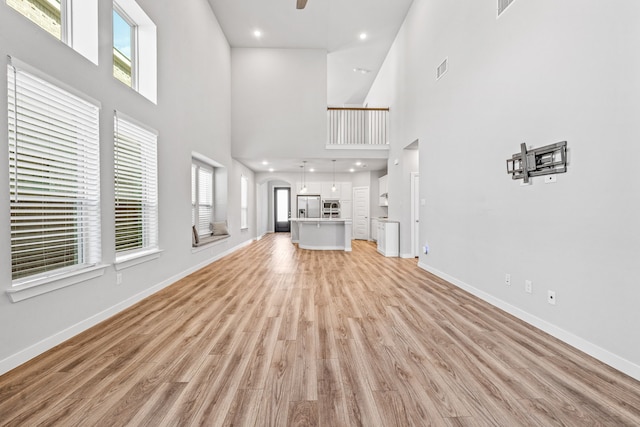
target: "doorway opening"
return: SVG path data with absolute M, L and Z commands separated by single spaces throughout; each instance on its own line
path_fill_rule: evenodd
M 290 232 L 291 204 L 291 188 L 277 187 L 274 190 L 274 232 Z

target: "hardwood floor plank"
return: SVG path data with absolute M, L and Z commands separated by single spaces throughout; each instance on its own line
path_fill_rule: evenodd
M 270 426 L 285 426 L 289 415 L 288 408 L 290 391 L 293 372 L 293 367 L 296 355 L 296 349 L 295 342 L 290 340 L 283 340 L 277 342 L 272 360 L 271 366 L 258 412 L 258 420 L 264 421 L 264 424 Z
M 289 410 L 289 415 L 287 425 L 293 427 L 299 426 L 300 427 L 311 427 L 318 426 L 318 410 L 316 401 L 296 401 L 290 403 Z
M 155 426 L 159 425 L 186 387 L 188 383 L 163 383 L 157 388 L 151 396 L 147 399 L 145 403 L 131 419 L 126 422 L 126 425 L 131 427 L 144 426 Z
M 253 426 L 257 423 L 260 424 L 257 419 L 258 415 L 257 409 L 262 398 L 263 390 L 247 389 L 240 389 L 234 398 L 222 425 L 225 426 Z
M 367 381 L 362 374 L 365 370 L 362 361 L 357 355 L 350 340 L 338 340 L 339 357 L 343 382 L 346 405 L 350 425 L 375 426 L 381 425 L 382 421 L 379 414 L 372 391 Z
M 429 273 L 418 268 L 414 259 L 382 258 L 370 242 L 353 241 L 353 251 L 308 251 L 291 244 L 288 234 L 271 234 L 213 263 L 0 377 L 0 426 L 75 425 L 185 426 L 200 425 L 440 426 L 640 426 L 640 383 Z

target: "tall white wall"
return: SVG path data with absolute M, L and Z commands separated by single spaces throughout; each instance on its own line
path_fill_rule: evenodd
M 317 49 L 289 49 L 233 48 L 231 53 L 233 74 L 232 85 L 233 156 L 240 159 L 247 158 L 299 158 L 326 157 L 325 150 L 327 128 L 327 54 L 325 50 Z
M 0 296 L 0 373 L 5 371 L 127 306 L 255 237 L 256 230 L 254 176 L 252 172 L 231 158 L 230 136 L 231 128 L 231 71 L 230 48 L 206 0 L 183 2 L 159 2 L 151 0 L 136 0 L 157 26 L 158 42 L 158 101 L 156 106 L 112 77 L 111 2 L 99 1 L 99 66 L 94 65 L 49 35 L 0 1 L 0 182 L 0 291 L 11 288 L 10 258 L 10 229 L 8 187 L 6 56 L 10 54 L 100 102 L 102 248 L 103 262 L 110 264 L 114 262 L 113 153 L 113 111 L 117 109 L 158 131 L 160 247 L 163 251 L 159 259 L 122 270 L 123 283 L 117 286 L 115 269 L 110 265 L 102 277 L 13 304 L 3 291 Z M 202 251 L 193 252 L 191 246 L 190 167 L 192 151 L 196 151 L 223 164 L 228 170 L 228 215 L 232 237 L 225 242 Z M 243 172 L 249 178 L 250 200 L 250 229 L 240 233 L 240 176 Z
M 420 196 L 427 204 L 420 212 L 421 240 L 430 242 L 430 255 L 421 255 L 419 264 L 614 366 L 640 379 L 640 342 L 634 331 L 640 322 L 640 288 L 636 280 L 640 238 L 640 185 L 633 161 L 640 153 L 640 28 L 637 24 L 640 3 L 633 0 L 616 1 L 616 7 L 596 0 L 534 1 L 516 0 L 498 20 L 495 0 L 466 0 L 458 1 L 416 0 L 367 99 L 370 104 L 391 106 L 391 159 L 402 158 L 402 147 L 419 139 Z M 556 184 L 545 184 L 537 177 L 531 186 L 522 186 L 506 173 L 505 163 L 523 142 L 536 147 L 567 140 L 571 158 L 568 173 L 558 175 Z M 390 195 L 402 193 L 405 184 L 390 160 L 389 171 Z M 448 57 L 449 71 L 436 82 L 436 67 Z M 548 289 L 556 291 L 557 305 L 549 305 L 546 299 Z M 389 217 L 400 216 L 399 204 L 389 206 Z M 524 280 L 533 280 L 533 294 L 524 293 Z M 511 273 L 511 287 L 505 285 L 505 273 Z

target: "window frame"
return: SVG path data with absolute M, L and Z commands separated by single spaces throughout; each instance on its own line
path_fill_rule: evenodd
M 216 209 L 215 208 L 215 167 L 208 163 L 198 159 L 192 158 L 191 168 L 192 174 L 192 187 L 191 191 L 192 197 L 192 227 L 196 225 L 196 231 L 199 237 L 201 238 L 211 234 L 210 230 L 207 227 L 207 232 L 201 232 L 203 231 L 199 226 L 202 219 L 200 216 L 200 207 L 204 205 L 201 202 L 201 193 L 200 170 L 204 170 L 211 173 L 210 197 L 211 203 L 210 207 L 211 211 L 207 222 L 211 223 L 214 221 Z
M 113 0 L 113 5 L 112 10 L 116 10 L 129 23 L 135 26 L 135 43 L 131 40 L 135 47 L 132 46 L 132 88 L 137 92 L 155 104 L 157 103 L 157 28 L 155 24 L 138 4 L 135 0 Z M 113 49 L 113 33 L 112 35 L 112 51 Z M 112 67 L 113 65 L 113 54 L 112 56 Z M 114 79 L 119 81 L 114 75 Z M 135 87 L 133 84 L 135 78 Z
M 130 27 L 131 51 L 131 58 L 129 58 L 131 63 L 131 83 L 130 87 L 138 92 L 138 83 L 139 79 L 138 72 L 139 67 L 138 62 L 138 40 L 139 26 L 127 13 L 119 4 L 114 1 L 113 4 L 113 12 L 117 13 Z M 114 55 L 114 67 L 115 65 L 115 52 L 116 48 L 112 40 Z M 115 33 L 111 35 L 115 38 Z M 116 77 L 117 80 L 123 82 Z M 112 30 L 113 28 L 113 22 L 112 24 Z
M 115 234 L 114 249 L 116 254 L 115 263 L 119 264 L 160 252 L 159 239 L 158 166 L 157 145 L 158 133 L 119 111 L 114 111 L 114 218 Z M 131 187 L 124 182 L 120 186 L 118 170 L 120 166 L 123 170 L 123 177 L 131 177 L 130 164 L 137 162 L 143 165 L 140 171 L 141 177 L 139 184 L 142 189 L 138 202 L 141 206 L 140 222 L 142 223 L 140 234 L 141 246 L 139 247 L 118 249 L 118 225 L 120 220 L 122 225 L 130 225 L 127 216 L 118 214 L 118 202 L 119 198 L 131 200 L 133 196 L 129 190 Z M 131 149 L 131 140 L 140 147 L 140 158 L 132 157 L 131 151 L 125 153 L 124 149 Z M 119 163 L 119 148 L 123 149 L 123 162 Z M 133 140 L 136 133 L 142 138 L 147 138 L 147 140 Z M 150 156 L 155 158 L 149 160 Z M 123 146 L 119 147 L 120 142 Z
M 45 233 L 49 230 L 38 217 L 45 216 L 42 210 L 47 205 L 47 212 L 55 203 L 63 207 L 62 198 L 76 201 L 72 205 L 81 208 L 80 215 L 73 215 L 73 221 L 59 224 L 72 224 L 72 228 L 59 228 L 66 233 L 58 236 L 68 236 L 81 241 L 73 246 L 77 248 L 74 263 L 61 265 L 57 268 L 46 268 L 50 258 L 42 257 L 43 266 L 31 274 L 17 277 L 14 271 L 14 252 L 12 247 L 11 287 L 7 291 L 11 300 L 15 302 L 88 280 L 102 275 L 107 265 L 102 264 L 101 243 L 99 129 L 100 103 L 28 65 L 9 56 L 7 66 L 7 99 L 10 190 L 11 227 L 15 232 L 15 244 L 19 245 L 17 218 L 24 220 L 28 216 L 12 214 L 14 209 L 19 210 L 19 191 L 17 186 L 22 174 L 23 187 L 29 190 L 21 199 L 31 203 L 40 204 L 40 210 L 31 214 L 36 220 L 33 230 Z M 26 126 L 21 139 L 18 125 L 21 118 L 29 126 L 38 123 L 38 138 L 29 137 L 30 128 Z M 71 111 L 85 111 L 89 121 L 80 121 Z M 60 138 L 60 125 L 67 129 L 65 140 Z M 52 213 L 54 222 L 60 222 L 60 213 Z M 40 113 L 38 120 L 33 118 L 39 111 L 47 111 L 47 115 Z M 21 110 L 20 99 L 27 103 Z M 14 234 L 12 230 L 11 245 L 14 246 Z M 21 151 L 24 164 L 19 165 Z M 50 246 L 44 246 L 46 254 L 50 251 Z M 47 189 L 36 193 L 36 188 Z M 69 176 L 82 179 L 69 180 Z
M 249 227 L 248 222 L 248 209 L 249 211 L 248 202 L 248 186 L 249 184 L 247 176 L 241 175 L 240 180 L 241 191 L 240 192 L 241 196 L 240 205 L 240 209 L 241 213 L 240 218 L 240 226 L 241 230 L 247 230 Z
M 60 0 L 60 35 L 59 37 L 51 33 L 39 22 L 24 14 L 19 10 L 15 8 L 5 0 L 5 4 L 12 10 L 19 14 L 49 34 L 57 40 L 59 40 L 93 63 L 98 65 L 98 0 Z

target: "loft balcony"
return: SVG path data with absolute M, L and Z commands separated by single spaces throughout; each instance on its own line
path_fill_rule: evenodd
M 328 123 L 328 139 L 327 148 L 334 149 L 388 149 L 389 143 L 388 129 L 389 125 L 389 108 L 351 108 L 327 107 Z

